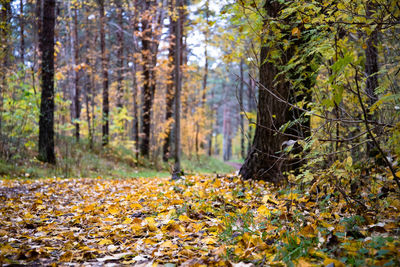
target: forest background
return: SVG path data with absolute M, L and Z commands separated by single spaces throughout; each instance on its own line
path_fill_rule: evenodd
M 0 0 L 0 175 L 1 215 L 5 218 L 0 224 L 1 238 L 0 262 L 15 263 L 91 262 L 168 263 L 195 265 L 233 265 L 242 261 L 250 266 L 271 263 L 304 266 L 315 264 L 334 266 L 399 265 L 400 202 L 399 198 L 400 112 L 399 62 L 400 4 L 393 0 L 285 1 L 281 0 L 219 1 L 160 0 L 110 1 Z M 236 168 L 239 173 L 226 176 Z

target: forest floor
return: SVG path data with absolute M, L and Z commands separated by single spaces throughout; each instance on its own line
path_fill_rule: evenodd
M 163 178 L 111 179 L 4 179 L 0 181 L 0 265 L 22 264 L 35 265 L 70 265 L 102 266 L 106 264 L 119 264 L 149 266 L 160 264 L 167 266 L 251 266 L 255 265 L 338 266 L 400 266 L 400 202 L 397 194 L 389 189 L 384 196 L 373 198 L 365 196 L 358 200 L 363 206 L 364 211 L 355 211 L 356 202 L 343 197 L 325 184 L 315 180 L 306 192 L 291 188 L 279 189 L 261 181 L 242 181 L 235 176 L 196 175 L 173 181 Z

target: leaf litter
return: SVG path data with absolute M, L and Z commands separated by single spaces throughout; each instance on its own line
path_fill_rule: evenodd
M 398 266 L 400 262 L 400 202 L 398 196 L 391 192 L 382 199 L 378 198 L 363 202 L 364 213 L 354 215 L 354 205 L 331 188 L 316 182 L 306 190 L 301 191 L 293 188 L 280 189 L 262 181 L 243 181 L 233 175 L 224 177 L 195 175 L 174 181 L 163 178 L 113 179 L 68 179 L 0 180 L 0 264 L 5 266 L 14 264 L 75 266 L 79 265 L 98 266 L 118 264 L 145 266 L 163 265 L 168 266 L 254 266 L 261 265 L 284 266 L 336 266 L 353 265 Z

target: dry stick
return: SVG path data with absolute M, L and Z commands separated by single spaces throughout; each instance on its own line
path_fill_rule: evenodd
M 379 144 L 373 134 L 370 128 L 367 118 L 367 112 L 364 106 L 364 104 L 361 97 L 360 91 L 360 87 L 358 83 L 358 69 L 352 64 L 356 72 L 355 73 L 355 81 L 357 92 L 357 96 L 363 112 L 364 122 L 367 130 L 373 142 L 383 158 L 386 164 L 389 168 L 397 185 L 400 190 L 400 182 L 399 177 L 397 177 L 396 173 L 392 165 L 387 158 L 384 151 L 381 148 Z

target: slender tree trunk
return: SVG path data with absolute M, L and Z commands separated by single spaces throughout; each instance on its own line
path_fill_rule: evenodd
M 20 15 L 19 19 L 20 27 L 20 55 L 21 63 L 24 64 L 25 60 L 24 55 L 25 57 L 25 38 L 24 34 L 25 30 L 24 31 L 25 26 L 24 11 L 24 4 L 23 0 L 20 0 Z
M 92 89 L 94 85 L 92 83 L 93 67 L 90 62 L 90 56 L 89 52 L 92 48 L 91 43 L 92 36 L 90 30 L 86 30 L 85 41 L 86 54 L 85 59 L 85 81 L 84 92 L 86 108 L 86 117 L 88 128 L 88 133 L 89 145 L 90 149 L 93 149 L 93 134 L 92 117 L 90 112 L 91 108 L 90 101 L 91 103 L 91 95 L 93 94 Z M 83 10 L 83 14 L 85 14 L 85 24 L 89 27 L 89 19 L 87 13 L 88 8 L 84 4 Z
M 108 62 L 106 49 L 105 32 L 105 26 L 106 22 L 104 6 L 104 0 L 98 0 L 100 19 L 100 42 L 101 54 L 103 82 L 103 92 L 102 96 L 103 100 L 102 113 L 103 118 L 102 121 L 102 145 L 104 146 L 108 145 L 109 141 L 109 94 L 108 67 Z
M 0 19 L 0 136 L 2 132 L 2 121 L 3 105 L 3 101 L 4 93 L 7 87 L 7 83 L 6 78 L 7 72 L 10 62 L 9 62 L 11 52 L 10 49 L 10 43 L 9 38 L 11 29 L 10 28 L 10 24 L 12 15 L 11 2 L 10 0 L 5 0 L 1 2 Z
M 175 45 L 176 41 L 175 34 L 176 23 L 171 16 L 170 21 L 170 35 L 169 58 L 169 64 L 171 71 L 170 75 L 169 80 L 166 87 L 166 108 L 165 121 L 168 122 L 172 120 L 174 99 L 174 79 L 175 81 L 174 72 L 175 72 L 174 65 L 175 55 Z M 164 140 L 163 151 L 163 162 L 167 162 L 170 156 L 171 150 L 171 132 L 172 124 L 168 124 L 168 129 L 166 129 L 166 136 Z
M 252 111 L 256 110 L 256 104 L 255 106 L 256 101 L 255 90 L 254 82 L 249 72 L 248 94 L 248 108 L 249 112 L 254 112 Z M 251 118 L 248 123 L 248 138 L 247 155 L 251 150 L 251 149 L 253 138 L 253 131 L 252 129 L 254 121 Z
M 240 148 L 241 146 L 240 154 L 243 159 L 245 158 L 245 146 L 244 141 L 245 143 L 244 136 L 244 113 L 243 115 L 244 109 L 243 99 L 244 87 L 244 76 L 243 69 L 244 61 L 245 60 L 241 59 L 240 64 L 240 81 L 239 92 L 239 96 L 240 112 L 241 110 L 240 117 L 240 134 L 241 132 L 240 139 Z
M 74 98 L 75 106 L 74 104 L 75 112 L 75 137 L 77 142 L 79 142 L 80 136 L 80 122 L 79 124 L 81 109 L 80 97 L 79 76 L 79 70 L 77 67 L 79 59 L 79 51 L 78 20 L 77 8 L 75 6 L 74 10 L 74 14 L 73 18 L 74 24 L 74 41 L 73 45 L 74 55 L 73 54 L 75 64 L 74 65 L 74 71 L 73 69 L 74 75 L 74 87 L 75 91 L 74 94 Z
M 216 113 L 215 111 L 218 107 L 217 108 L 215 104 L 212 105 L 210 120 L 211 120 L 211 132 L 209 136 L 208 137 L 208 156 L 212 156 L 213 152 L 212 145 L 213 147 L 213 136 L 215 131 L 214 127 L 215 128 L 214 118 L 218 118 L 215 113 Z M 214 99 L 214 90 L 211 90 L 211 99 Z
M 42 28 L 40 32 L 40 50 L 42 55 L 41 72 L 41 84 L 42 90 L 39 123 L 39 159 L 44 162 L 55 164 L 56 160 L 54 150 L 54 45 L 55 11 L 55 0 L 44 0 L 43 9 Z
M 122 83 L 123 81 L 124 53 L 124 42 L 123 21 L 123 13 L 122 2 L 121 0 L 117 0 L 116 3 L 117 9 L 117 13 L 118 29 L 116 35 L 118 45 L 117 52 L 117 106 L 120 110 L 123 106 L 122 100 L 123 96 L 123 87 Z
M 366 43 L 365 54 L 366 59 L 365 64 L 365 73 L 367 77 L 366 81 L 366 85 L 365 92 L 368 98 L 368 104 L 370 108 L 378 99 L 375 93 L 376 87 L 377 89 L 379 85 L 378 78 L 379 65 L 378 64 L 378 52 L 377 48 L 378 42 L 378 29 L 375 29 L 368 38 Z M 371 1 L 367 2 L 366 13 L 369 18 L 371 16 L 374 9 L 374 4 Z M 367 153 L 371 156 L 376 156 L 371 153 L 375 146 L 373 142 L 369 141 L 367 144 Z M 368 120 L 373 120 L 373 114 L 368 114 Z M 374 132 L 379 134 L 379 129 Z
M 151 85 L 154 81 L 151 80 L 151 67 L 152 58 L 151 51 L 152 29 L 151 25 L 149 20 L 151 15 L 151 3 L 147 1 L 143 4 L 145 5 L 144 12 L 141 23 L 142 23 L 142 44 L 143 66 L 143 74 L 144 78 L 143 91 L 143 115 L 142 122 L 143 134 L 141 146 L 141 155 L 147 158 L 149 157 L 150 144 L 151 118 L 151 112 L 154 93 Z
M 135 142 L 135 156 L 137 161 L 139 157 L 139 124 L 138 103 L 138 86 L 136 76 L 137 69 L 137 65 L 135 61 L 133 64 L 132 72 L 133 88 L 133 93 L 132 91 L 133 97 L 133 118 L 134 116 L 133 123 L 133 131 L 134 131 L 133 135 L 133 139 Z
M 175 32 L 176 39 L 175 48 L 175 94 L 175 140 L 174 159 L 175 163 L 174 166 L 173 177 L 179 176 L 181 172 L 181 137 L 180 124 L 181 96 L 181 88 L 182 84 L 181 73 L 180 66 L 181 68 L 182 53 L 181 55 L 182 31 L 183 26 L 182 23 L 182 4 L 181 0 L 176 0 L 176 6 L 178 10 L 178 18 L 176 23 Z

